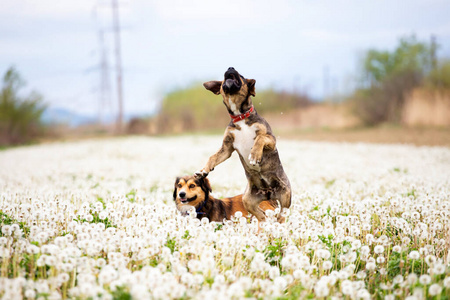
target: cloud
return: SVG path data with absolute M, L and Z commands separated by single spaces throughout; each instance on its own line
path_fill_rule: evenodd
M 69 16 L 80 14 L 90 13 L 93 6 L 92 1 L 88 0 L 66 1 L 44 0 L 34 1 L 36 0 L 15 0 L 13 1 L 2 1 L 2 5 L 0 7 L 0 15 L 6 15 L 13 14 L 18 17 L 28 17 L 32 16 L 47 17 L 54 17 L 63 18 Z
M 366 44 L 383 43 L 383 41 L 388 41 L 395 40 L 399 37 L 408 34 L 408 30 L 403 28 L 396 28 L 398 29 L 386 30 L 376 30 L 361 32 L 342 31 L 338 31 L 331 29 L 309 29 L 300 31 L 300 36 L 304 37 L 304 38 L 318 42 L 325 43 L 353 44 L 362 45 Z
M 221 26 L 228 27 L 240 26 L 240 23 L 232 23 L 237 21 L 255 22 L 259 25 L 266 23 L 279 21 L 288 16 L 292 10 L 287 9 L 291 6 L 288 1 L 281 0 L 276 3 L 269 1 L 264 1 L 258 2 L 246 0 L 213 1 L 205 0 L 194 0 L 190 1 L 178 0 L 168 0 L 164 1 L 156 1 L 152 2 L 157 15 L 164 20 L 171 21 L 199 21 L 218 20 L 225 21 Z

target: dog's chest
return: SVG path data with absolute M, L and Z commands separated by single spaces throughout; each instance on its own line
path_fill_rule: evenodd
M 236 129 L 233 131 L 234 137 L 233 147 L 242 157 L 249 166 L 249 155 L 254 144 L 254 140 L 256 136 L 256 127 L 247 125 L 244 120 L 242 120 L 235 123 L 240 127 L 240 130 Z

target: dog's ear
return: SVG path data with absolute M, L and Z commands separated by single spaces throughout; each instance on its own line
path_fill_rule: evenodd
M 255 86 L 256 80 L 252 79 L 246 79 L 247 81 L 248 92 L 251 96 L 255 96 L 256 95 L 255 90 Z
M 196 184 L 200 187 L 205 194 L 206 199 L 207 198 L 209 197 L 209 193 L 213 191 L 212 190 L 209 180 L 205 177 L 201 177 L 196 180 Z
M 204 83 L 203 82 L 203 86 L 208 90 L 212 92 L 217 95 L 221 94 L 220 93 L 220 89 L 222 84 L 222 81 L 209 81 Z
M 174 184 L 173 198 L 174 202 L 176 200 L 177 192 L 177 185 L 180 179 L 180 177 L 177 177 Z
M 204 177 L 203 180 L 203 185 L 205 188 L 206 189 L 210 192 L 212 192 L 212 189 L 209 181 L 208 178 Z

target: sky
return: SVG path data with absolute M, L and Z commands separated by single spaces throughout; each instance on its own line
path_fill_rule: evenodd
M 393 50 L 400 37 L 415 34 L 420 41 L 428 41 L 433 34 L 440 46 L 438 57 L 450 57 L 450 0 L 412 0 L 406 1 L 380 0 L 372 1 L 350 0 L 279 0 L 275 1 L 237 0 L 223 1 L 201 0 L 120 0 L 121 41 L 124 93 L 124 107 L 126 115 L 144 115 L 154 113 L 166 92 L 210 80 L 220 80 L 228 67 L 233 66 L 246 77 L 256 79 L 256 89 L 272 88 L 304 92 L 317 99 L 333 93 L 348 93 L 355 85 L 361 58 L 367 49 Z M 51 108 L 62 108 L 86 115 L 98 115 L 101 104 L 101 56 L 99 32 L 103 30 L 111 98 L 103 106 L 103 115 L 117 112 L 116 81 L 111 0 L 0 0 L 0 74 L 13 65 L 27 82 L 27 89 L 39 91 Z

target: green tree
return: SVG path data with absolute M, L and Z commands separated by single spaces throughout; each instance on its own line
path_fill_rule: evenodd
M 401 116 L 401 112 L 407 95 L 416 87 L 420 85 L 425 77 L 432 72 L 432 68 L 435 48 L 423 42 L 418 41 L 414 34 L 412 36 L 400 38 L 398 45 L 393 51 L 370 49 L 364 57 L 362 67 L 362 76 L 367 84 L 365 88 L 358 90 L 353 97 L 355 101 L 355 107 L 357 115 L 368 125 L 375 125 L 384 122 L 388 122 L 399 123 Z
M 421 77 L 425 76 L 431 69 L 433 56 L 433 48 L 426 43 L 418 41 L 414 34 L 412 36 L 400 38 L 399 43 L 395 50 L 391 52 L 383 50 L 382 51 L 371 49 L 367 52 L 364 58 L 363 69 L 364 76 L 369 79 L 372 84 L 380 85 L 385 81 L 395 76 L 400 76 L 409 73 L 413 73 Z
M 29 95 L 22 97 L 20 94 L 21 89 L 26 85 L 18 72 L 11 66 L 6 72 L 3 78 L 3 83 L 0 92 L 0 145 L 4 145 L 17 144 L 29 142 L 38 136 L 43 133 L 43 125 L 41 121 L 41 117 L 46 107 L 43 103 L 42 96 L 35 92 L 31 92 Z

